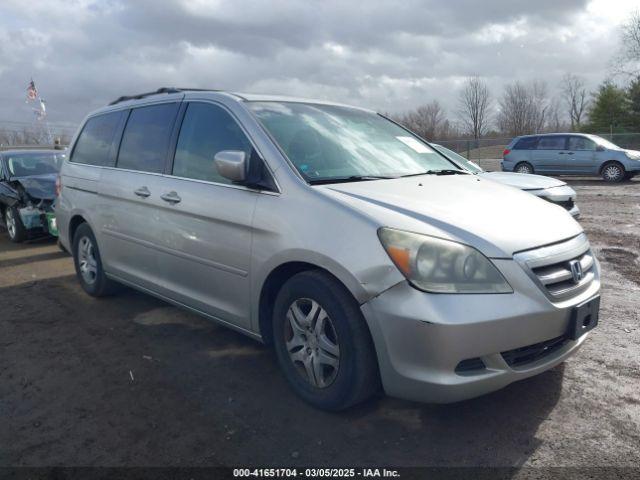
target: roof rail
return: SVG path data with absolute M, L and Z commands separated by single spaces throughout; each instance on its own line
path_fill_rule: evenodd
M 161 94 L 167 94 L 178 93 L 184 91 L 219 91 L 217 90 L 210 89 L 188 88 L 162 87 L 155 91 L 138 94 L 134 95 L 126 96 L 122 96 L 118 98 L 107 105 L 114 105 L 125 101 L 132 100 L 136 100 L 144 98 L 152 95 Z

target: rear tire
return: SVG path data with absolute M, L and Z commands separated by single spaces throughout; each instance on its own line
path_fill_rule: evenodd
M 624 180 L 626 175 L 623 165 L 617 162 L 609 162 L 604 165 L 601 171 L 601 175 L 603 179 L 607 182 L 612 183 L 618 183 Z
M 117 283 L 107 278 L 104 272 L 98 246 L 94 235 L 90 227 L 87 223 L 82 223 L 77 229 L 74 236 L 72 250 L 76 274 L 79 282 L 85 292 L 90 295 L 96 297 L 102 297 L 115 293 L 118 287 Z
M 529 174 L 533 174 L 534 172 L 532 165 L 527 162 L 519 162 L 514 168 L 514 172 L 518 173 Z
M 8 233 L 10 241 L 14 243 L 21 243 L 27 239 L 28 233 L 21 220 L 18 210 L 14 207 L 6 207 L 5 211 L 4 220 Z
M 275 301 L 273 319 L 274 346 L 280 366 L 289 384 L 298 395 L 315 407 L 331 411 L 340 411 L 365 400 L 381 389 L 375 351 L 369 330 L 356 301 L 343 285 L 328 273 L 316 270 L 302 272 L 289 279 L 282 287 Z

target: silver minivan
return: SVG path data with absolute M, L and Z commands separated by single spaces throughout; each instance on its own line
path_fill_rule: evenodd
M 506 172 L 550 174 L 557 175 L 598 175 L 608 182 L 619 182 L 632 179 L 636 175 L 640 173 L 640 151 L 631 150 L 622 148 L 603 138 L 595 135 L 571 133 L 557 133 L 551 134 L 522 136 L 514 138 L 503 152 L 502 170 Z
M 272 96 L 162 88 L 154 93 L 123 97 L 88 116 L 74 139 L 61 171 L 57 209 L 60 242 L 73 254 L 78 280 L 88 295 L 101 296 L 116 293 L 118 284 L 131 286 L 228 326 L 273 346 L 286 379 L 297 394 L 320 409 L 339 410 L 362 401 L 383 389 L 388 395 L 428 402 L 451 402 L 478 396 L 552 368 L 577 350 L 599 320 L 599 265 L 579 224 L 564 210 L 521 191 L 468 174 L 410 132 L 375 112 L 333 103 Z

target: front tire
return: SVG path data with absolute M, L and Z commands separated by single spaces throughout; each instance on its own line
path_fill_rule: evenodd
M 307 271 L 295 275 L 284 284 L 275 300 L 273 322 L 274 346 L 280 366 L 288 382 L 295 392 L 307 402 L 318 408 L 331 411 L 343 410 L 370 397 L 381 388 L 375 352 L 368 328 L 356 301 L 341 283 L 329 274 L 321 271 Z
M 612 162 L 605 165 L 602 169 L 601 174 L 604 181 L 611 183 L 618 183 L 624 180 L 626 175 L 625 169 L 620 163 L 616 162 Z
M 7 207 L 5 210 L 5 216 L 4 220 L 8 233 L 10 241 L 14 243 L 22 243 L 28 237 L 27 231 L 22 222 L 18 210 L 14 207 Z
M 518 164 L 514 167 L 514 172 L 518 173 L 529 174 L 533 174 L 534 171 L 532 165 L 527 162 L 522 162 Z
M 83 223 L 77 229 L 74 236 L 72 249 L 76 274 L 79 282 L 86 293 L 95 297 L 100 297 L 112 294 L 117 290 L 117 284 L 106 277 L 102 265 L 99 249 L 94 235 L 90 227 L 87 223 Z

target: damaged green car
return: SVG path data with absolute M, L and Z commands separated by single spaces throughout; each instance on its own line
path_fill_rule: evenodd
M 57 227 L 55 219 L 54 202 L 56 195 L 56 181 L 59 169 L 65 156 L 64 152 L 56 150 L 9 150 L 0 153 L 0 214 L 5 227 L 12 242 L 19 243 L 34 236 L 49 235 L 57 236 Z

